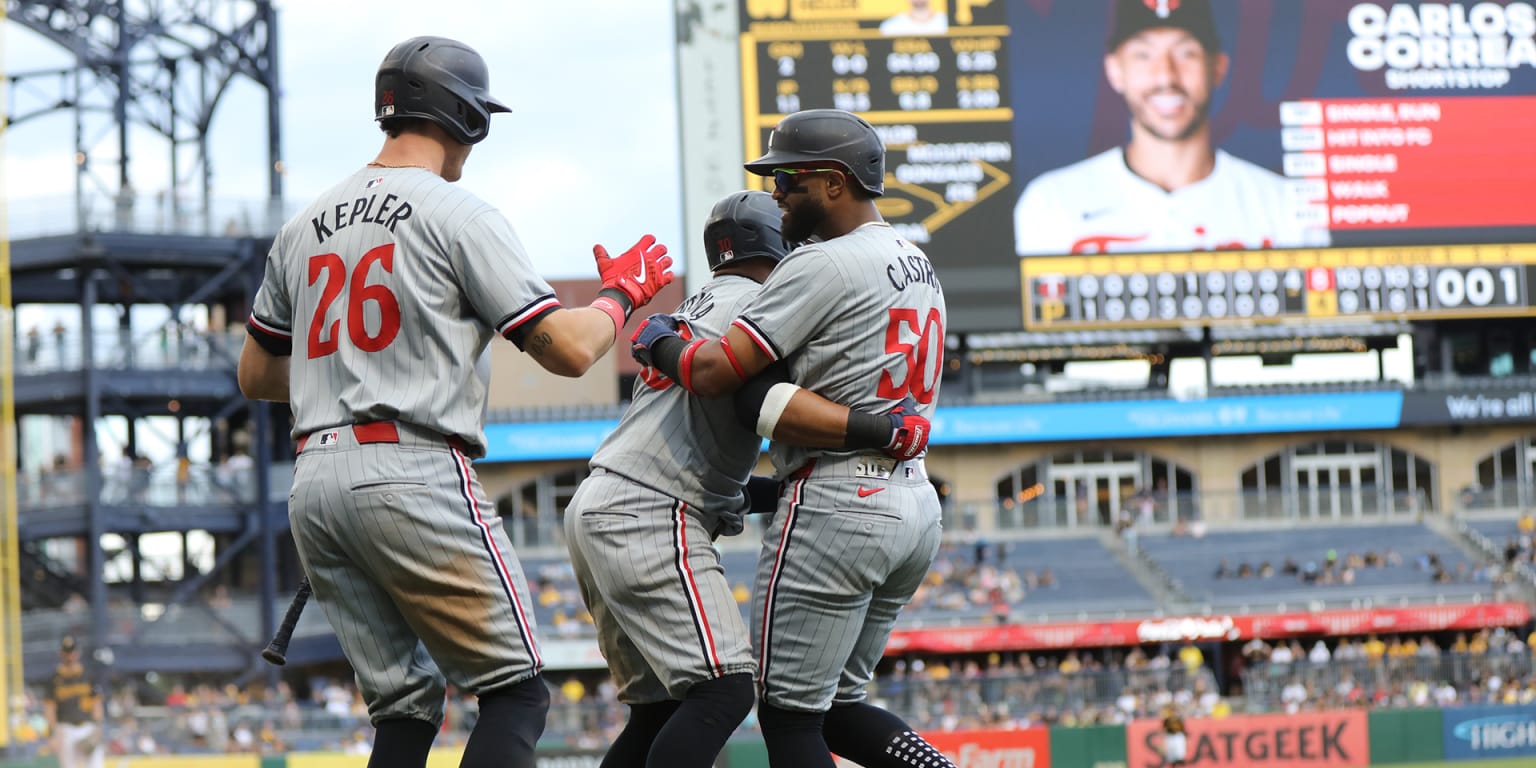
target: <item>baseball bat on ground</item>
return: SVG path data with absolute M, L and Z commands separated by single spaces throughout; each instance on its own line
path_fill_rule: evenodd
M 280 625 L 268 645 L 261 653 L 262 658 L 273 665 L 282 666 L 286 665 L 286 653 L 296 625 L 312 593 L 310 581 L 304 577 Z

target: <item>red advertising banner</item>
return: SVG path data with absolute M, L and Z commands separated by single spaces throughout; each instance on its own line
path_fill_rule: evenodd
M 1267 639 L 1320 635 L 1334 636 L 1473 629 L 1523 625 L 1532 618 L 1530 608 L 1519 603 L 1495 603 L 1286 613 L 1140 619 L 1097 622 L 1022 624 L 973 627 L 896 630 L 887 645 L 886 656 L 912 652 L 947 653 L 1119 646 L 1181 641 Z
M 1363 710 L 1330 712 L 1304 712 L 1288 715 L 1237 716 L 1218 720 L 1187 720 L 1187 765 L 1191 767 L 1216 768 L 1350 768 L 1367 766 L 1370 761 L 1366 714 Z M 1136 720 L 1127 726 L 1127 768 L 1159 768 L 1164 764 L 1161 753 L 1162 734 L 1160 720 Z
M 988 730 L 923 733 L 924 738 L 960 768 L 1050 768 L 1050 749 L 1049 728 L 1029 728 L 1020 730 Z
M 1536 97 L 1481 95 L 1431 98 L 1323 99 L 1285 103 L 1281 109 L 1288 176 L 1326 182 L 1316 186 L 1318 203 L 1326 198 L 1330 229 L 1410 229 L 1529 225 L 1536 222 L 1536 211 L 1528 197 L 1529 181 L 1510 169 L 1536 164 L 1536 149 L 1527 139 L 1536 128 Z

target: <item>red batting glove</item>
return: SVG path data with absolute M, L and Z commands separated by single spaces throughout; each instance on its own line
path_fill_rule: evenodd
M 931 431 L 931 425 L 929 420 L 916 412 L 917 403 L 908 396 L 888 415 L 891 419 L 893 431 L 892 440 L 883 450 L 888 456 L 900 460 L 909 460 L 915 458 L 925 453 Z
M 630 313 L 647 304 L 667 285 L 671 283 L 675 276 L 669 271 L 673 263 L 665 245 L 657 244 L 653 235 L 645 235 L 633 246 L 617 257 L 610 257 L 602 245 L 594 245 L 593 250 L 603 289 L 611 288 L 620 291 L 631 302 Z

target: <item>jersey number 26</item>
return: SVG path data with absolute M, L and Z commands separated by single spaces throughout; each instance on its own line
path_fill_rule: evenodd
M 401 324 L 399 302 L 394 293 L 384 284 L 368 284 L 367 279 L 372 265 L 377 261 L 385 274 L 392 273 L 394 244 L 389 242 L 367 251 L 359 261 L 348 280 L 346 264 L 338 254 L 330 253 L 310 257 L 308 264 L 308 285 L 313 287 L 323 275 L 325 279 L 310 325 L 308 337 L 308 356 L 311 360 L 337 352 L 342 319 L 334 320 L 326 327 L 326 317 L 329 309 L 346 287 L 345 318 L 347 336 L 355 347 L 366 352 L 377 352 L 387 347 L 399 333 Z M 377 332 L 370 334 L 365 321 L 364 304 L 370 301 L 377 303 L 380 320 Z

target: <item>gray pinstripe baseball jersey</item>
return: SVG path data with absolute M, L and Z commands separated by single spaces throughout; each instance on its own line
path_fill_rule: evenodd
M 942 372 L 946 310 L 943 295 L 926 254 L 900 237 L 884 222 L 871 222 L 830 241 L 802 246 L 780 263 L 746 311 L 734 322 L 773 360 L 789 357 L 793 381 L 834 402 L 872 413 L 887 412 L 909 393 L 919 404 L 919 413 L 931 418 Z M 802 465 L 807 459 L 827 452 L 775 443 L 772 448 L 773 461 L 782 474 Z
M 593 475 L 583 481 L 565 514 L 567 541 L 581 592 L 596 625 L 599 645 L 618 685 L 621 700 L 631 704 L 680 699 L 694 683 L 754 669 L 746 629 L 711 538 L 714 533 L 740 531 L 743 489 L 760 452 L 761 438 L 737 423 L 730 398 L 708 400 L 695 397 L 649 368 L 636 382 L 631 407 L 592 458 Z M 738 275 L 718 275 L 672 313 L 686 322 L 688 336 L 718 337 L 758 291 L 758 282 Z
M 883 455 L 811 450 L 774 443 L 773 459 L 790 484 L 765 534 L 753 596 L 751 637 L 758 663 L 761 697 L 778 708 L 825 712 L 833 702 L 861 701 L 899 612 L 918 587 L 940 545 L 941 507 L 919 459 L 900 463 Z M 885 412 L 909 394 L 924 416 L 932 416 L 941 377 L 946 313 L 943 294 L 928 258 L 883 222 L 873 222 L 833 239 L 800 248 L 780 263 L 746 311 L 735 322 L 771 359 L 789 358 L 794 382 L 831 400 L 866 411 Z
M 475 366 L 494 332 L 512 337 L 558 305 L 550 286 L 537 274 L 509 222 L 491 206 L 426 169 L 366 167 L 334 187 L 282 229 L 269 255 L 264 280 L 253 305 L 252 328 L 294 341 L 290 373 L 295 436 L 346 423 L 396 419 L 464 438 L 479 456 L 484 454 L 483 419 L 489 381 Z
M 731 515 L 743 504 L 743 488 L 760 453 L 761 439 L 737 422 L 730 398 L 704 399 L 694 397 L 655 370 L 647 369 L 635 382 L 632 404 L 616 428 L 595 451 L 591 463 L 684 501 L 702 513 Z M 760 283 L 739 275 L 718 275 L 671 313 L 686 323 L 688 336 L 718 338 L 758 291 Z
M 273 245 L 247 328 L 291 352 L 289 396 L 300 446 L 288 511 L 304 569 L 358 677 L 373 719 L 408 717 L 440 722 L 445 678 L 478 694 L 532 678 L 542 666 L 524 577 L 499 519 L 473 471 L 469 457 L 485 454 L 483 429 L 488 379 L 482 356 L 494 332 L 520 343 L 523 332 L 559 306 L 548 284 L 535 273 L 508 221 L 492 207 L 427 169 L 366 167 L 334 187 L 283 228 Z

